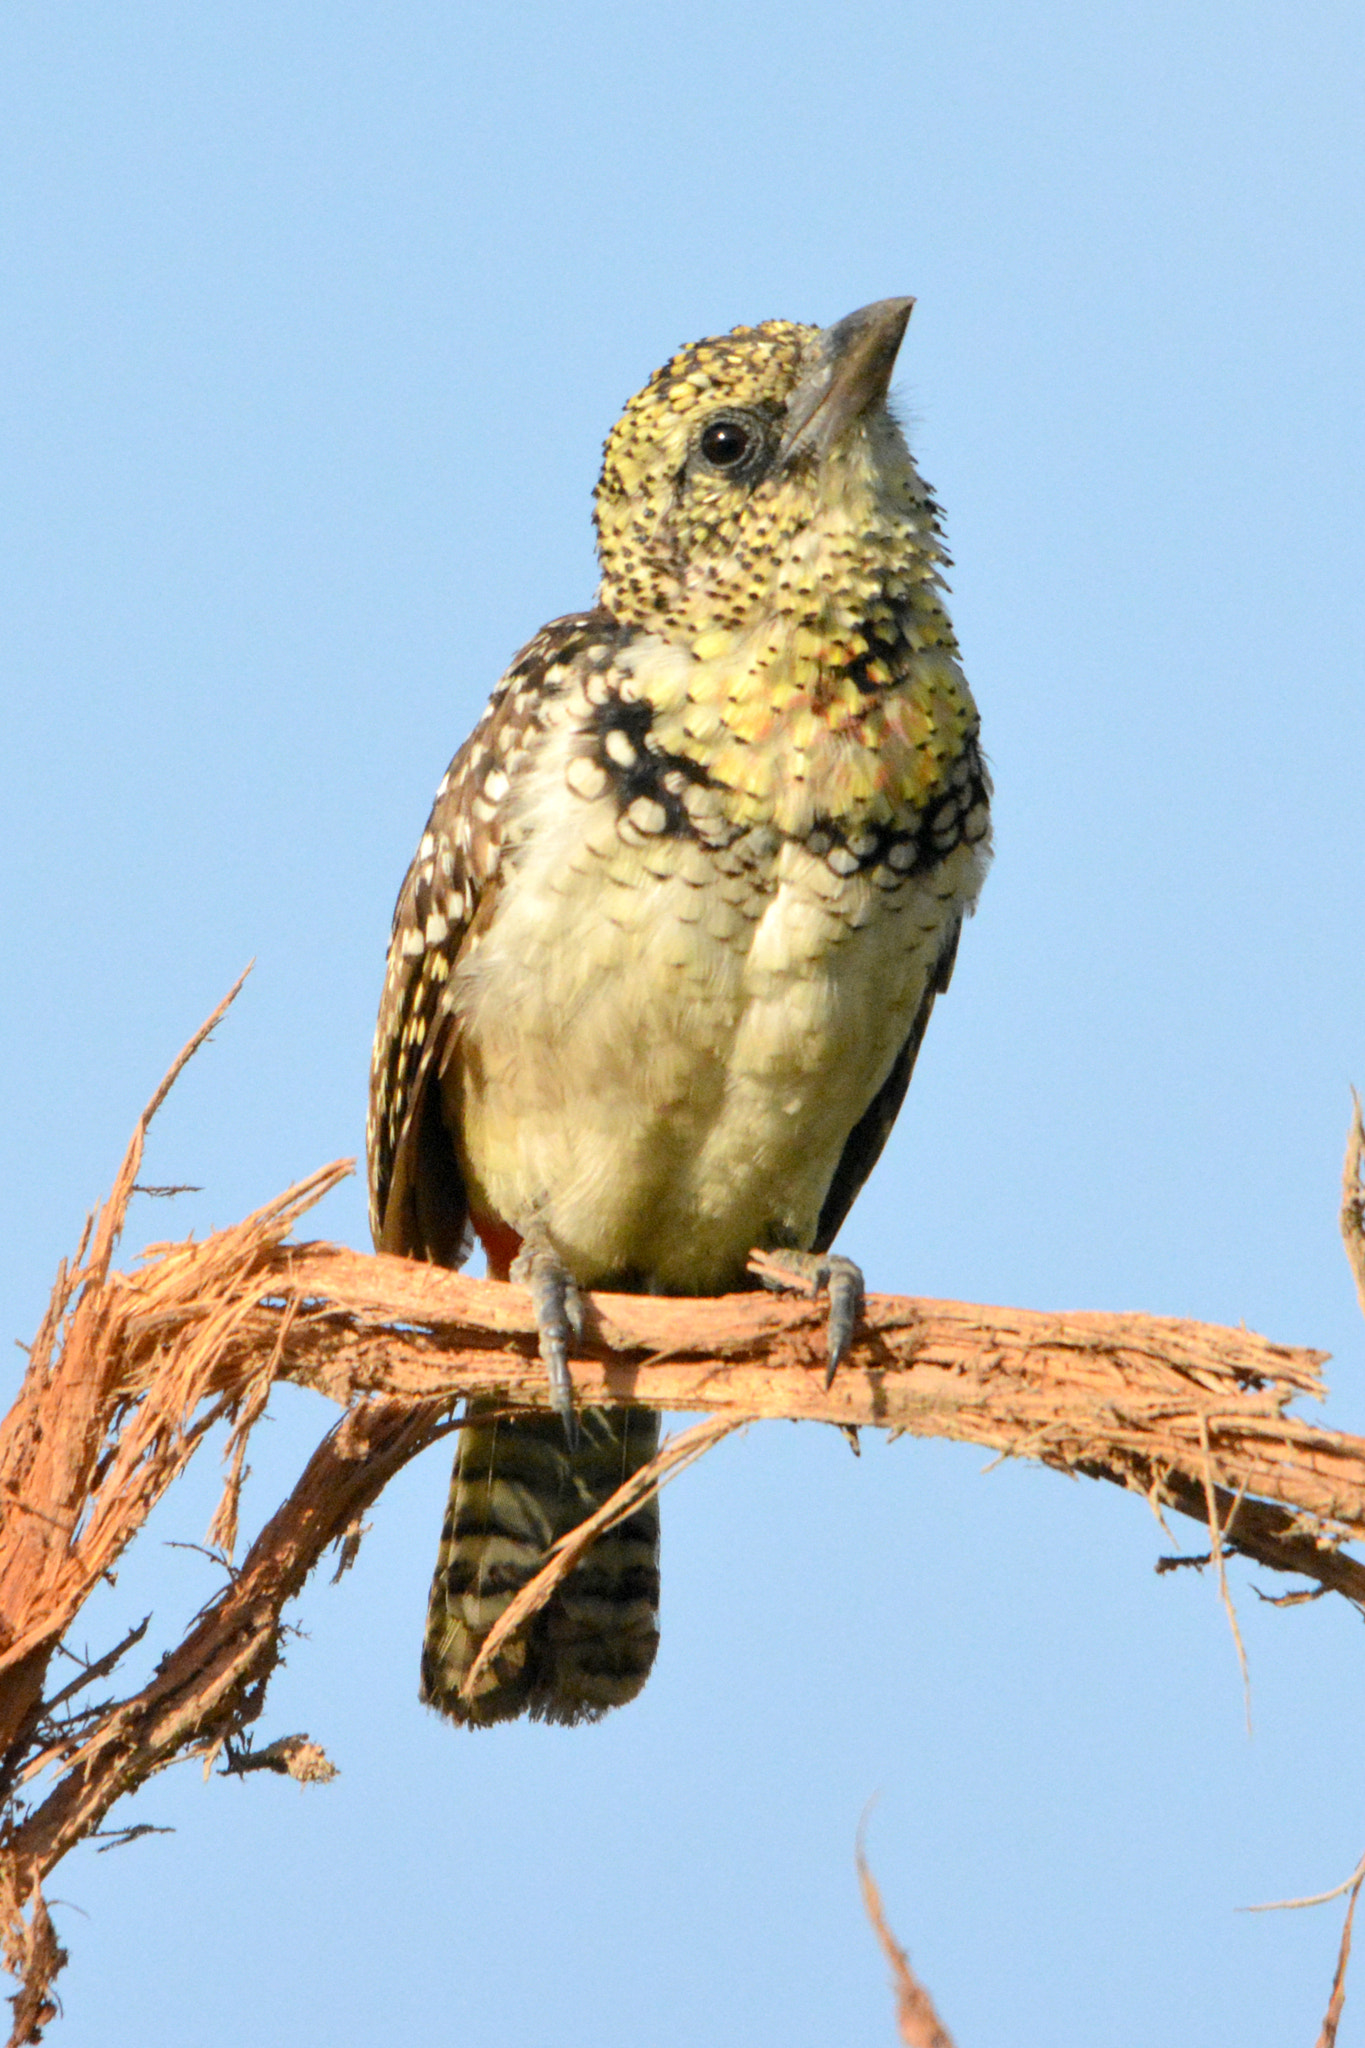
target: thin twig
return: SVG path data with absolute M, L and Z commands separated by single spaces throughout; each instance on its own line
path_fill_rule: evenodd
M 145 1637 L 151 1618 L 150 1614 L 126 1634 L 124 1638 L 98 1659 L 83 1666 L 81 1672 L 65 1686 L 43 1701 L 42 1712 L 48 1718 L 56 1708 L 90 1684 L 111 1672 L 127 1652 Z
M 1340 1221 L 1341 1232 L 1354 1279 L 1361 1311 L 1365 1315 L 1365 1128 L 1360 1095 L 1352 1088 L 1353 1115 L 1343 1169 Z
M 1349 1876 L 1339 1884 L 1328 1890 L 1314 1895 L 1250 1905 L 1236 1910 L 1248 1913 L 1256 1913 L 1302 1909 L 1327 1903 L 1345 1894 L 1365 1880 L 1365 1856 Z
M 1235 1608 L 1227 1582 L 1224 1549 L 1224 1530 L 1219 1520 L 1207 1414 L 1201 1410 L 1199 1417 L 1204 1483 L 1212 1553 L 1220 1596 L 1230 1624 L 1242 1679 L 1247 1733 L 1252 1734 L 1251 1690 L 1248 1664 Z M 1229 1515 L 1228 1528 L 1240 1503 L 1240 1495 Z
M 253 969 L 255 963 L 253 958 L 247 965 L 214 1010 L 177 1055 L 143 1113 L 142 1122 L 144 1128 L 150 1125 L 186 1066 L 206 1042 L 233 1004 Z
M 245 1458 L 250 1435 L 263 1414 L 282 1359 L 298 1306 L 297 1301 L 290 1301 L 281 1319 L 276 1343 L 247 1388 L 237 1416 L 225 1455 L 228 1466 L 223 1492 L 210 1524 L 207 1541 L 220 1550 L 230 1569 L 236 1545 L 241 1490 L 247 1473 Z
M 1353 1885 L 1341 1937 L 1336 1968 L 1328 2006 L 1318 2040 L 1315 2048 L 1335 2048 L 1338 2028 L 1345 2001 L 1346 1975 L 1351 1949 L 1354 1914 L 1365 1872 L 1361 1872 Z
M 668 1439 L 652 1459 L 630 1476 L 595 1512 L 551 1547 L 542 1566 L 512 1600 L 489 1632 L 461 1686 L 461 1699 L 474 1699 L 479 1680 L 508 1639 L 548 1602 L 558 1585 L 568 1577 L 593 1543 L 658 1491 L 668 1481 L 726 1437 L 744 1426 L 744 1418 L 712 1417 Z
M 96 1853 L 103 1854 L 150 1835 L 172 1835 L 177 1831 L 172 1827 L 142 1823 L 116 1830 L 93 1830 L 89 1838 L 102 1844 Z
M 865 1832 L 868 1814 L 865 1810 L 856 1836 L 855 1858 L 864 1908 L 891 1971 L 896 2000 L 898 2033 L 905 2048 L 954 2048 L 953 2039 L 939 2018 L 931 1997 L 910 1966 L 907 1953 L 896 1940 L 887 1922 L 878 1888 L 872 1876 L 865 1854 Z

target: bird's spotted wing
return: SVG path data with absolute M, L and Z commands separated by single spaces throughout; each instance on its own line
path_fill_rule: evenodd
M 373 1053 L 367 1131 L 371 1228 L 376 1248 L 457 1267 L 471 1249 L 467 1203 L 453 1144 L 442 1121 L 439 1082 L 458 1025 L 450 995 L 453 966 L 476 920 L 487 915 L 497 889 L 507 817 L 518 775 L 537 739 L 547 706 L 564 689 L 576 658 L 615 632 L 610 615 L 600 612 L 570 615 L 548 624 L 519 654 L 499 684 L 477 726 L 450 765 L 396 905 Z

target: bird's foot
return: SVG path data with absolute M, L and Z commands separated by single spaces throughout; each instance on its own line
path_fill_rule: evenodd
M 535 1232 L 527 1235 L 507 1274 L 512 1283 L 526 1286 L 530 1292 L 538 1330 L 540 1355 L 547 1369 L 552 1410 L 561 1418 L 570 1449 L 577 1447 L 578 1435 L 568 1363 L 569 1339 L 583 1335 L 583 1304 L 577 1285 L 553 1247 Z
M 806 1291 L 813 1297 L 826 1290 L 829 1302 L 827 1330 L 828 1359 L 825 1384 L 829 1387 L 853 1337 L 864 1298 L 864 1282 L 861 1270 L 853 1261 L 841 1255 L 784 1249 L 756 1251 L 750 1256 L 749 1269 L 771 1291 Z

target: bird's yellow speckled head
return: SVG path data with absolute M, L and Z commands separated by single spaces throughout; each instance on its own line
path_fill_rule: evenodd
M 904 602 L 910 585 L 931 582 L 939 559 L 933 505 L 885 399 L 912 300 L 879 301 L 827 329 L 776 320 L 692 344 L 674 356 L 630 403 L 608 439 L 596 503 L 604 605 L 623 621 L 689 644 L 743 633 L 755 623 L 781 618 L 834 633 L 857 622 L 883 596 Z

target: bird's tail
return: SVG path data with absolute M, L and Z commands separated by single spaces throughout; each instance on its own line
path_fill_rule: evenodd
M 472 1402 L 461 1435 L 431 1594 L 422 1662 L 421 1698 L 458 1722 L 482 1726 L 521 1715 L 565 1724 L 594 1719 L 635 1697 L 646 1681 L 657 1647 L 659 1513 L 656 1494 L 597 1540 L 528 1624 L 502 1646 L 467 1701 L 459 1691 L 490 1631 L 513 1597 L 540 1568 L 551 1545 L 586 1518 L 657 1451 L 660 1417 L 644 1409 L 588 1408 L 578 1414 L 579 1442 L 570 1452 L 559 1416 L 500 1418 L 486 1402 Z

